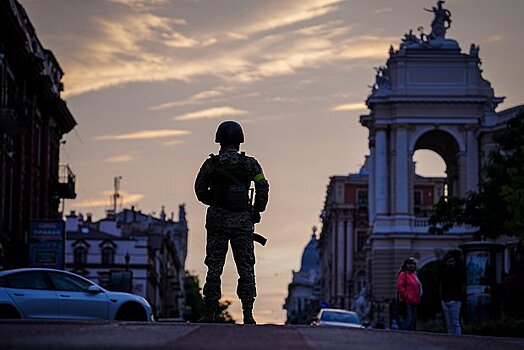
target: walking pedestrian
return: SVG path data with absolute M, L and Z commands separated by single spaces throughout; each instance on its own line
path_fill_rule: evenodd
M 465 289 L 465 275 L 459 256 L 455 257 L 452 253 L 449 253 L 444 256 L 442 270 L 440 276 L 439 294 L 440 294 L 441 303 L 448 334 L 461 335 L 460 315 L 461 307 Z
M 420 302 L 422 294 L 423 294 L 422 285 L 415 273 L 418 262 L 415 258 L 411 257 L 404 261 L 397 275 L 397 288 L 399 307 L 402 311 L 403 317 L 400 328 L 402 330 L 416 330 L 416 307 Z

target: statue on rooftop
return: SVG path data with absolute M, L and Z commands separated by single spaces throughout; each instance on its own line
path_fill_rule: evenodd
M 420 40 L 413 34 L 413 30 L 410 29 L 409 32 L 404 34 L 404 38 L 401 39 L 402 44 L 406 46 L 407 47 L 409 47 L 413 45 L 418 45 L 420 44 Z
M 372 92 L 375 92 L 382 89 L 389 89 L 390 87 L 390 81 L 389 70 L 387 66 L 380 66 L 378 67 L 374 67 L 375 71 L 376 71 L 375 84 L 373 84 L 372 88 Z
M 446 29 L 449 29 L 451 24 L 451 14 L 449 10 L 443 8 L 442 5 L 446 1 L 440 0 L 437 3 L 437 7 L 432 7 L 432 9 L 423 9 L 429 12 L 433 12 L 435 16 L 431 24 L 432 30 L 429 36 L 429 40 L 441 39 L 445 38 Z

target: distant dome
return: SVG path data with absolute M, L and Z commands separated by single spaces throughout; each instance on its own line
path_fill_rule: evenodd
M 320 270 L 319 266 L 319 262 L 320 258 L 318 246 L 318 240 L 315 233 L 313 233 L 311 239 L 304 249 L 302 256 L 300 272 L 307 272 L 311 270 L 319 271 Z

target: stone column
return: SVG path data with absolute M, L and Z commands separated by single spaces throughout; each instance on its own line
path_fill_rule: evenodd
M 386 131 L 383 127 L 376 130 L 374 159 L 375 168 L 374 166 L 375 174 L 375 190 L 374 188 L 375 196 L 375 213 L 378 215 L 387 213 L 388 193 L 387 159 L 387 140 Z
M 346 245 L 347 259 L 346 263 L 347 279 L 351 279 L 353 275 L 354 265 L 354 257 L 355 237 L 356 233 L 353 230 L 353 219 L 351 216 L 346 219 L 346 234 L 347 232 Z M 351 293 L 351 291 L 348 292 Z
M 346 243 L 347 237 L 345 236 L 346 226 L 345 226 L 347 221 L 345 217 L 339 214 L 337 225 L 338 236 L 337 243 L 337 259 L 336 263 L 337 267 L 337 277 L 336 296 L 339 297 L 344 296 L 344 286 L 346 282 L 346 272 L 345 261 L 347 258 L 345 248 L 346 250 Z
M 461 151 L 457 153 L 458 172 L 457 177 L 458 183 L 458 187 L 455 193 L 460 197 L 464 197 L 467 191 L 468 179 L 468 161 L 467 157 L 469 152 L 463 152 Z
M 338 218 L 335 216 L 332 222 L 332 226 L 331 249 L 331 279 L 332 277 L 331 284 L 331 290 L 330 297 L 336 298 L 337 294 L 338 267 L 337 262 L 337 254 L 338 232 L 338 227 L 337 222 Z
M 375 152 L 374 147 L 370 149 L 370 153 L 368 165 L 369 166 L 368 173 L 368 207 L 369 223 L 370 227 L 374 221 L 375 217 L 375 177 L 376 179 L 375 170 Z
M 478 191 L 479 171 L 479 165 L 478 142 L 473 129 L 468 128 L 467 133 L 467 176 L 466 191 Z
M 409 170 L 410 166 L 409 165 L 408 148 L 407 131 L 405 126 L 400 126 L 396 128 L 396 152 L 395 159 L 396 167 L 395 182 L 396 180 L 395 193 L 395 214 L 408 215 L 409 213 Z

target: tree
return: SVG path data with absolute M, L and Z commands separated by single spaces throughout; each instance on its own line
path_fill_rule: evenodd
M 455 225 L 467 224 L 479 228 L 478 234 L 489 238 L 495 238 L 501 235 L 506 235 L 524 238 L 524 112 L 520 112 L 517 116 L 510 120 L 506 128 L 494 134 L 493 138 L 498 147 L 489 155 L 487 164 L 482 170 L 482 178 L 479 192 L 469 192 L 465 198 L 451 197 L 442 197 L 436 205 L 434 213 L 430 219 L 430 232 L 439 234 L 447 231 Z
M 185 289 L 186 305 L 186 312 L 185 319 L 191 322 L 195 322 L 203 316 L 205 307 L 202 296 L 200 292 L 200 284 L 198 275 L 193 275 L 187 271 L 185 273 L 185 281 L 184 285 Z
M 231 301 L 227 300 L 221 300 L 219 303 L 217 312 L 216 321 L 216 322 L 221 323 L 235 323 L 235 321 L 231 315 L 228 310 L 228 307 L 231 305 Z
M 186 298 L 186 311 L 185 320 L 192 322 L 196 322 L 204 315 L 205 307 L 202 296 L 199 278 L 197 275 L 193 275 L 187 271 L 185 273 L 185 281 L 184 285 Z M 218 306 L 216 318 L 216 323 L 235 323 L 235 321 L 229 312 L 228 308 L 232 302 L 228 300 L 221 300 Z
M 434 214 L 430 219 L 430 232 L 437 233 L 444 233 L 456 224 L 467 224 L 479 228 L 478 234 L 488 238 L 496 238 L 502 235 L 512 236 L 519 239 L 518 243 L 511 246 L 511 267 L 509 274 L 505 276 L 503 283 L 504 296 L 503 307 L 508 317 L 519 320 L 521 325 L 524 318 L 524 265 L 524 118 L 524 112 L 520 112 L 517 116 L 510 120 L 505 129 L 493 135 L 493 139 L 497 144 L 496 150 L 489 155 L 488 161 L 482 172 L 482 179 L 479 192 L 470 192 L 463 198 L 452 197 L 440 199 L 436 205 Z

